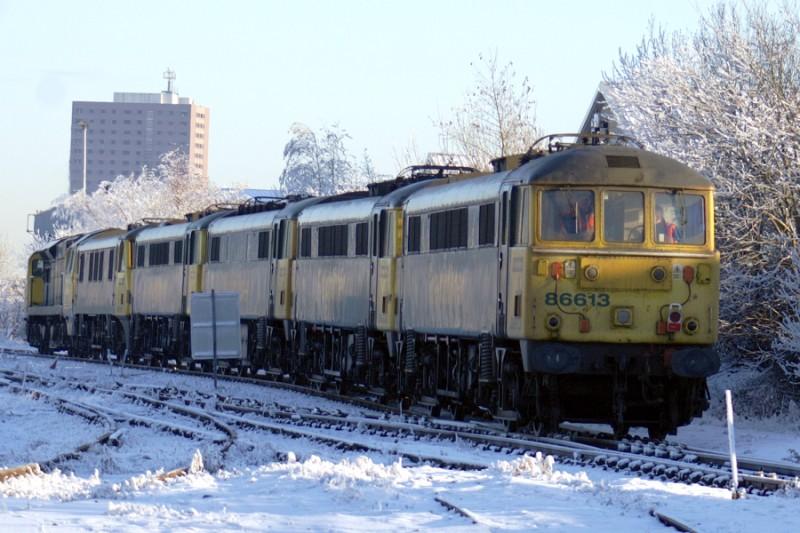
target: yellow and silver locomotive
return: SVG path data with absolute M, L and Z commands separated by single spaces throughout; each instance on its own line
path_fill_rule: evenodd
M 122 352 L 160 364 L 191 364 L 189 321 L 191 293 L 214 290 L 239 292 L 243 350 L 228 366 L 242 372 L 363 392 L 461 415 L 492 417 L 511 426 L 552 427 L 565 420 L 611 424 L 619 434 L 639 425 L 658 437 L 689 421 L 707 406 L 706 378 L 718 370 L 719 359 L 713 348 L 718 322 L 719 260 L 713 233 L 713 188 L 708 180 L 679 162 L 643 150 L 613 136 L 592 136 L 569 141 L 551 135 L 526 153 L 494 161 L 495 172 L 482 174 L 465 168 L 418 167 L 399 179 L 370 186 L 370 190 L 327 198 L 292 198 L 260 206 L 220 211 L 185 222 L 140 227 L 127 232 L 112 230 L 60 242 L 31 256 L 29 271 L 29 341 L 43 350 Z M 76 281 L 54 287 L 54 275 Z
M 595 144 L 568 143 L 549 137 L 543 150 L 495 162 L 496 174 L 429 188 L 411 197 L 406 206 L 406 253 L 403 260 L 403 315 L 407 380 L 418 394 L 461 407 L 464 401 L 490 409 L 495 416 L 513 423 L 533 422 L 553 426 L 563 420 L 607 422 L 622 434 L 631 426 L 645 426 L 656 436 L 686 423 L 707 406 L 705 378 L 718 370 L 719 360 L 711 346 L 716 340 L 718 314 L 719 258 L 713 236 L 713 189 L 709 181 L 680 163 L 605 137 Z

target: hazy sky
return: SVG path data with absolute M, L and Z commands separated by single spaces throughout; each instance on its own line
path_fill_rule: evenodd
M 367 148 L 379 173 L 396 173 L 395 153 L 414 139 L 421 153 L 439 150 L 434 120 L 462 102 L 474 79 L 470 64 L 481 53 L 497 51 L 501 63 L 512 61 L 519 77 L 527 76 L 533 86 L 539 127 L 546 132 L 574 132 L 583 118 L 604 71 L 609 71 L 620 50 L 633 51 L 647 30 L 650 18 L 669 30 L 694 29 L 699 15 L 711 5 L 711 0 L 551 1 L 290 1 L 276 2 L 198 1 L 0 1 L 0 199 L 0 235 L 15 244 L 24 241 L 27 214 L 46 207 L 67 190 L 71 101 L 76 100 L 111 100 L 114 92 L 158 92 L 166 86 L 161 74 L 168 66 L 177 72 L 177 92 L 211 108 L 209 176 L 218 184 L 242 183 L 255 188 L 276 188 L 289 126 L 300 121 L 316 129 L 336 122 L 351 134 L 350 150 L 357 155 Z

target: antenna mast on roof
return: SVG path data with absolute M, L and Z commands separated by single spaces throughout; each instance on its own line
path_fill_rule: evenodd
M 173 83 L 176 78 L 175 72 L 169 68 L 163 73 L 163 78 L 168 81 L 166 93 L 173 93 L 174 91 Z

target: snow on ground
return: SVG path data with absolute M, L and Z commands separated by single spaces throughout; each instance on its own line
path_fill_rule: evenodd
M 6 388 L 0 388 L 0 468 L 12 467 L 28 462 L 39 462 L 47 460 L 97 438 L 103 431 L 102 427 L 90 424 L 82 418 L 75 416 L 69 416 L 58 411 L 53 405 L 12 394 Z M 55 429 L 59 434 L 58 440 L 51 438 Z
M 0 531 L 266 531 L 364 531 L 461 530 L 669 531 L 648 514 L 654 508 L 704 532 L 745 530 L 800 531 L 800 499 L 793 494 L 731 500 L 727 490 L 641 479 L 599 469 L 554 464 L 547 458 L 509 456 L 478 450 L 463 444 L 402 441 L 391 446 L 487 464 L 484 471 L 454 471 L 406 463 L 389 454 L 342 452 L 305 439 L 295 439 L 253 430 L 238 430 L 239 439 L 223 460 L 223 470 L 161 480 L 159 474 L 190 462 L 197 447 L 207 457 L 215 451 L 202 443 L 147 428 L 125 426 L 121 448 L 101 447 L 51 473 L 0 482 Z M 16 395 L 0 387 L 0 463 L 11 465 L 38 460 L 67 449 L 103 431 L 79 418 L 60 412 L 44 401 Z M 47 360 L 0 354 L 0 368 L 63 376 L 101 384 L 167 385 L 206 392 L 213 392 L 213 382 L 207 379 L 62 361 L 51 371 Z M 773 459 L 786 459 L 790 449 L 800 448 L 796 421 L 742 422 L 736 427 L 740 454 L 749 449 Z M 362 409 L 281 390 L 220 381 L 220 393 L 298 406 L 314 406 L 359 414 Z M 725 449 L 724 420 L 707 415 L 672 439 L 707 448 Z M 109 408 L 131 411 L 135 407 L 116 397 L 94 396 Z M 91 396 L 60 386 L 56 393 L 89 402 Z M 445 509 L 436 497 L 468 511 L 470 519 Z M 369 440 L 369 436 L 352 434 L 354 440 Z M 375 445 L 387 447 L 381 439 L 374 437 Z
M 728 451 L 727 425 L 725 417 L 724 394 L 725 389 L 731 389 L 734 407 L 735 421 L 736 450 L 737 454 L 782 461 L 800 463 L 800 407 L 792 403 L 771 409 L 769 405 L 772 398 L 752 398 L 766 393 L 761 374 L 751 370 L 733 369 L 726 369 L 709 379 L 709 387 L 711 398 L 711 407 L 702 418 L 696 420 L 690 425 L 679 429 L 677 437 L 673 439 L 695 447 L 724 452 Z M 754 416 L 754 412 L 767 413 L 760 416 Z M 756 400 L 762 405 L 752 405 Z M 776 414 L 777 409 L 785 412 Z

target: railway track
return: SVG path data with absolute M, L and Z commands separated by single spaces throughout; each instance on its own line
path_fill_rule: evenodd
M 568 464 L 591 466 L 658 479 L 720 487 L 727 487 L 731 480 L 722 454 L 707 452 L 704 456 L 696 455 L 691 449 L 666 443 L 642 443 L 594 439 L 594 445 L 561 438 L 536 437 L 520 434 L 499 434 L 486 429 L 474 428 L 468 424 L 434 420 L 414 421 L 358 416 L 346 413 L 321 413 L 273 404 L 252 406 L 253 400 L 218 397 L 214 409 L 235 414 L 234 423 L 290 435 L 302 436 L 327 443 L 341 449 L 376 451 L 375 447 L 349 439 L 321 438 L 320 434 L 300 431 L 300 427 L 350 433 L 357 431 L 368 435 L 371 440 L 386 439 L 395 444 L 405 439 L 458 442 L 504 454 L 542 454 L 551 455 Z M 778 490 L 800 487 L 797 477 L 800 470 L 784 464 L 772 463 L 781 476 L 772 471 L 769 476 L 760 471 L 750 471 L 753 465 L 764 466 L 767 462 L 744 461 L 740 474 L 741 486 L 753 493 L 765 494 Z M 459 468 L 484 468 L 486 464 L 457 461 L 453 466 Z M 447 461 L 432 456 L 424 457 L 406 455 L 409 459 L 433 461 L 446 466 Z M 267 419 L 269 423 L 256 423 L 252 417 Z M 295 430 L 286 430 L 289 425 Z
M 196 412 L 201 412 L 213 401 L 216 416 L 224 418 L 228 424 L 312 439 L 340 449 L 387 452 L 387 450 L 349 438 L 339 438 L 331 435 L 340 432 L 350 433 L 357 431 L 375 439 L 386 439 L 395 444 L 409 438 L 434 442 L 452 441 L 505 454 L 547 454 L 566 464 L 597 467 L 618 472 L 658 479 L 720 487 L 730 486 L 730 476 L 726 455 L 665 442 L 654 442 L 647 439 L 627 439 L 618 441 L 599 433 L 578 432 L 575 428 L 555 437 L 538 437 L 494 429 L 484 424 L 431 419 L 402 415 L 400 409 L 357 398 L 348 398 L 298 386 L 235 376 L 217 376 L 222 379 L 258 384 L 322 396 L 352 405 L 364 407 L 381 414 L 369 413 L 365 416 L 356 416 L 351 413 L 304 410 L 277 404 L 266 404 L 247 399 L 176 390 L 155 390 L 146 401 L 146 395 L 127 393 L 129 398 L 135 397 L 144 402 L 163 402 L 165 397 L 200 405 Z M 800 468 L 790 464 L 740 457 L 740 486 L 752 493 L 763 494 L 800 487 Z M 414 453 L 394 452 L 414 461 L 426 461 L 455 468 L 486 468 L 486 463 L 455 461 L 451 464 L 444 458 L 433 456 L 424 457 Z M 210 377 L 193 371 L 177 371 L 183 374 Z
M 146 427 L 202 442 L 206 440 L 219 447 L 222 457 L 236 441 L 237 433 L 229 426 L 206 412 L 181 405 L 164 401 L 118 388 L 112 389 L 84 384 L 71 383 L 65 378 L 57 379 L 60 383 L 75 390 L 80 390 L 95 394 L 120 397 L 134 403 L 145 404 L 156 409 L 171 412 L 182 417 L 195 419 L 205 426 L 212 426 L 216 431 L 212 432 L 165 420 L 160 420 L 151 416 L 144 416 L 102 405 L 93 405 L 63 398 L 43 389 L 33 389 L 24 383 L 29 382 L 36 382 L 46 387 L 53 387 L 57 383 L 51 378 L 28 372 L 0 370 L 7 380 L 23 384 L 14 388 L 21 393 L 38 395 L 52 399 L 70 413 L 79 415 L 91 420 L 101 418 L 109 424 L 114 424 L 115 430 L 105 433 L 98 439 L 97 445 L 108 441 L 118 443 L 121 432 L 119 428 L 121 423 Z M 60 462 L 77 455 L 72 451 L 60 457 Z M 86 452 L 92 445 L 82 445 L 81 450 Z M 40 464 L 44 469 L 51 461 Z
M 26 385 L 27 375 L 20 376 L 12 372 L 2 371 L 4 377 L 0 379 L 0 384 L 15 394 L 26 395 L 43 399 L 57 406 L 59 410 L 85 419 L 93 424 L 101 424 L 104 429 L 103 433 L 93 440 L 81 444 L 71 450 L 60 453 L 49 459 L 36 463 L 36 468 L 21 469 L 19 474 L 34 473 L 38 471 L 49 472 L 68 461 L 77 459 L 83 454 L 96 447 L 109 445 L 118 446 L 122 433 L 119 424 L 105 413 L 98 409 L 86 403 L 70 400 L 45 390 L 35 389 Z

